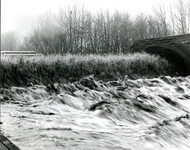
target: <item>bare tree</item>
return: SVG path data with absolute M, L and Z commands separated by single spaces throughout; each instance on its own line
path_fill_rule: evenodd
M 41 16 L 40 16 L 34 25 L 34 29 L 32 34 L 30 38 L 32 39 L 30 40 L 36 48 L 35 47 L 36 51 L 39 51 L 45 54 L 48 54 L 55 53 L 56 49 L 56 41 L 55 34 L 59 31 L 57 31 L 55 23 L 55 19 L 54 14 L 50 13 L 52 12 L 48 12 Z
M 10 32 L 2 33 L 1 36 L 1 50 L 4 51 L 15 51 L 19 49 L 20 43 L 20 38 L 18 34 L 19 33 L 17 33 L 13 31 L 8 31 Z
M 175 3 L 171 4 L 170 5 L 170 14 L 172 25 L 174 31 L 172 32 L 179 34 L 185 34 L 190 32 L 190 9 L 189 4 L 190 6 L 190 1 L 188 0 L 179 0 L 175 1 Z
M 134 32 L 135 39 L 143 39 L 148 38 L 148 34 L 147 33 L 148 29 L 147 18 L 144 14 L 142 14 L 138 15 L 135 19 L 134 24 L 134 30 L 133 28 Z
M 45 54 L 59 53 L 63 54 L 68 53 L 76 54 L 99 53 L 126 53 L 129 48 L 135 39 L 142 39 L 169 35 L 170 33 L 168 22 L 168 18 L 166 12 L 164 8 L 160 6 L 154 9 L 155 15 L 153 16 L 148 16 L 141 14 L 132 20 L 128 13 L 122 13 L 116 10 L 112 15 L 108 12 L 98 12 L 97 14 L 93 14 L 86 9 L 82 6 L 75 5 L 71 7 L 65 8 L 61 8 L 57 14 L 46 13 L 35 24 L 33 32 L 30 36 L 26 41 L 28 47 L 32 48 Z M 175 20 L 174 22 L 176 28 L 176 18 L 173 14 Z
M 154 18 L 156 19 L 158 23 L 157 25 L 159 33 L 159 36 L 166 36 L 171 34 L 171 31 L 168 29 L 170 29 L 170 25 L 169 25 L 167 16 L 166 11 L 166 7 L 165 9 L 164 5 L 160 5 L 162 4 L 158 5 L 156 6 L 158 7 L 153 7 L 154 14 Z

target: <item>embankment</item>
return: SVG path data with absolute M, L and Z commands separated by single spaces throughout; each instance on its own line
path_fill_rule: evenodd
M 11 58 L 7 57 L 1 59 L 1 86 L 6 88 L 12 86 L 27 86 L 28 83 L 37 84 L 46 84 L 58 82 L 63 83 L 73 82 L 78 80 L 83 77 L 93 74 L 95 78 L 105 81 L 116 80 L 119 78 L 123 79 L 127 74 L 130 79 L 144 78 L 148 78 L 157 77 L 161 75 L 175 75 L 175 69 L 166 60 L 154 55 L 150 55 L 146 53 L 134 53 L 136 54 L 118 55 L 106 55 L 102 56 L 98 55 L 87 55 L 83 56 L 79 55 L 71 55 L 69 54 L 64 56 L 58 55 L 45 56 L 35 57 L 30 57 L 22 58 L 24 57 Z

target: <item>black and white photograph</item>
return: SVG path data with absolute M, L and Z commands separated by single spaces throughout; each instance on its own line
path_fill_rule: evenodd
M 0 150 L 190 150 L 190 0 L 0 0 L 0 29 L 1 33 L 0 64 Z

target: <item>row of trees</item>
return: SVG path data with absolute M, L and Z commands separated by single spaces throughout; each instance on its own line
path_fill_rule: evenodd
M 67 12 L 61 10 L 57 16 L 53 16 L 52 14 L 46 14 L 38 21 L 36 25 L 33 33 L 28 40 L 29 44 L 36 50 L 46 54 L 57 53 L 62 53 L 60 54 L 69 53 L 122 53 L 129 48 L 133 41 L 137 39 L 142 39 L 152 37 L 164 36 L 159 23 L 152 17 L 147 18 L 147 17 L 143 15 L 139 15 L 133 22 L 129 14 L 124 14 L 116 12 L 111 16 L 109 12 L 96 14 L 96 16 L 83 9 L 81 10 L 74 9 L 72 10 L 67 10 Z
M 78 54 L 99 53 L 97 54 L 108 53 L 124 53 L 128 52 L 129 48 L 134 41 L 135 40 L 149 38 L 172 35 L 189 33 L 190 29 L 190 12 L 188 0 L 179 0 L 175 3 L 170 5 L 169 11 L 166 11 L 165 7 L 161 5 L 154 7 L 154 15 L 147 15 L 141 14 L 133 18 L 127 13 L 123 13 L 116 11 L 111 14 L 107 11 L 108 12 L 100 12 L 96 14 L 93 14 L 82 6 L 82 7 L 73 6 L 72 8 L 60 9 L 57 14 L 53 14 L 49 12 L 39 17 L 33 26 L 33 32 L 29 36 L 24 38 L 23 43 L 24 44 L 15 46 L 16 49 L 25 50 L 34 50 L 41 53 L 46 54 L 50 54 L 57 53 L 63 54 L 67 53 Z M 8 48 L 6 42 L 6 33 L 2 37 L 2 49 L 12 50 L 15 48 Z M 12 37 L 17 38 L 16 35 Z M 14 43 L 14 39 L 12 42 Z

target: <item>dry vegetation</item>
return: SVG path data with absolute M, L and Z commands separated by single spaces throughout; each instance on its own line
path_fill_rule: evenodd
M 5 87 L 14 86 L 25 86 L 29 83 L 38 84 L 46 84 L 58 82 L 63 83 L 76 81 L 83 77 L 93 74 L 95 78 L 105 81 L 112 80 L 123 79 L 127 74 L 131 79 L 142 78 L 147 78 L 156 77 L 162 75 L 171 74 L 172 72 L 170 64 L 165 60 L 157 56 L 150 55 L 145 53 L 134 53 L 136 54 L 118 55 L 72 55 L 68 54 L 63 56 L 59 55 L 55 55 L 36 57 L 25 57 L 27 58 L 19 57 L 11 58 L 7 57 L 2 59 L 2 77 L 1 75 L 2 84 L 1 85 Z

